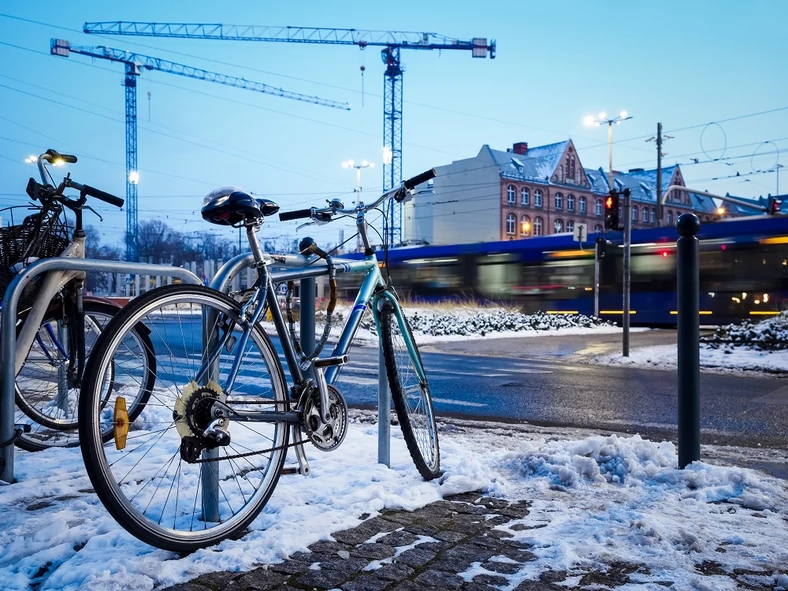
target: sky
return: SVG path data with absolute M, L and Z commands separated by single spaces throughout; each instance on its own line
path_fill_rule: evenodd
M 614 168 L 656 168 L 656 143 L 648 141 L 661 121 L 665 135 L 663 166 L 681 164 L 687 186 L 752 198 L 777 192 L 779 165 L 788 165 L 788 114 L 784 35 L 788 5 L 780 0 L 637 3 L 613 0 L 590 3 L 578 0 L 477 2 L 399 2 L 394 6 L 348 0 L 340 5 L 310 0 L 298 3 L 197 1 L 110 3 L 88 0 L 66 4 L 40 5 L 2 0 L 0 14 L 0 207 L 28 203 L 23 188 L 35 171 L 23 158 L 50 148 L 79 155 L 79 162 L 68 167 L 74 178 L 122 196 L 125 192 L 124 90 L 122 65 L 73 54 L 68 59 L 49 55 L 50 38 L 61 38 L 82 46 L 106 45 L 353 105 L 348 112 L 158 72 L 143 72 L 138 81 L 139 220 L 160 219 L 198 242 L 208 232 L 235 239 L 237 232 L 203 223 L 198 212 L 204 195 L 218 186 L 233 185 L 277 201 L 284 211 L 322 205 L 332 196 L 354 201 L 355 171 L 341 168 L 341 161 L 369 159 L 378 166 L 362 170 L 363 196 L 376 196 L 382 187 L 383 69 L 378 49 L 337 46 L 85 35 L 81 31 L 84 22 L 116 20 L 298 26 L 432 32 L 460 39 L 484 37 L 497 41 L 496 59 L 472 59 L 467 51 L 403 51 L 403 177 L 477 154 L 483 144 L 502 150 L 521 140 L 533 146 L 573 139 L 585 168 L 607 168 L 607 130 L 583 125 L 584 116 L 626 110 L 634 117 L 614 128 Z M 101 235 L 104 243 L 119 243 L 125 228 L 125 215 L 99 203 Z M 304 230 L 326 244 L 351 236 L 351 225 L 341 222 Z M 296 237 L 296 222 L 281 223 L 273 217 L 261 232 L 267 237 Z
M 312 472 L 307 480 L 295 475 L 281 479 L 268 504 L 243 537 L 186 555 L 157 550 L 135 539 L 116 524 L 92 493 L 78 448 L 51 449 L 33 454 L 17 450 L 15 457 L 16 484 L 0 486 L 0 506 L 12 509 L 0 512 L 0 580 L 8 591 L 28 589 L 31 582 L 40 590 L 144 591 L 187 581 L 204 573 L 225 570 L 240 572 L 279 561 L 338 531 L 351 528 L 387 509 L 414 510 L 452 494 L 475 491 L 502 499 L 530 502 L 528 516 L 497 526 L 528 545 L 535 558 L 508 575 L 503 589 L 510 590 L 548 570 L 568 572 L 567 584 L 578 584 L 583 574 L 606 569 L 615 563 L 646 564 L 649 570 L 633 573 L 631 582 L 620 589 L 663 589 L 664 580 L 674 581 L 673 590 L 736 590 L 735 578 L 702 566 L 714 562 L 727 573 L 750 573 L 749 582 L 763 588 L 788 589 L 785 567 L 788 544 L 788 482 L 747 467 L 753 462 L 784 463 L 785 450 L 703 445 L 700 460 L 680 471 L 674 443 L 580 429 L 470 421 L 438 416 L 442 477 L 425 483 L 414 468 L 399 430 L 393 428 L 390 467 L 377 463 L 377 428 L 373 411 L 354 411 L 344 444 L 331 454 L 306 449 Z M 760 358 L 762 368 L 788 370 L 788 359 L 783 355 L 758 353 L 738 348 L 728 355 L 729 372 L 737 367 L 751 371 Z M 349 364 L 341 379 L 372 381 L 375 369 Z M 670 356 L 664 352 L 649 363 L 656 369 L 668 369 L 677 356 L 675 345 Z M 473 566 L 461 574 L 467 581 L 484 572 Z M 539 332 L 543 335 L 571 333 L 572 329 Z M 381 568 L 385 561 L 371 561 L 367 569 Z M 174 450 L 156 450 L 165 456 Z

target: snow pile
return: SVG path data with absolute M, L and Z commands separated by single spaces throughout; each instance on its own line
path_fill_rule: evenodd
M 268 504 L 243 537 L 186 555 L 157 550 L 131 537 L 115 523 L 95 497 L 83 468 L 79 448 L 16 454 L 17 483 L 0 487 L 0 586 L 4 590 L 75 591 L 79 589 L 143 591 L 187 581 L 201 574 L 221 570 L 242 571 L 279 561 L 319 540 L 329 540 L 333 532 L 356 526 L 386 509 L 413 510 L 455 493 L 474 491 L 514 501 L 528 501 L 528 515 L 495 526 L 530 546 L 535 558 L 513 569 L 504 588 L 513 589 L 525 580 L 536 581 L 547 571 L 566 571 L 568 584 L 589 572 L 603 572 L 624 563 L 641 567 L 630 575 L 630 584 L 645 589 L 659 589 L 668 580 L 674 589 L 712 589 L 726 591 L 738 588 L 735 577 L 753 576 L 754 588 L 786 587 L 785 550 L 788 545 L 788 484 L 750 469 L 696 462 L 679 471 L 675 447 L 669 443 L 648 441 L 636 436 L 600 436 L 581 430 L 452 420 L 440 421 L 442 478 L 424 483 L 414 467 L 399 431 L 392 429 L 392 468 L 376 463 L 377 430 L 372 413 L 354 411 L 344 446 L 329 454 L 307 450 L 313 473 L 308 477 L 283 477 Z M 738 451 L 742 459 L 751 455 L 747 449 Z
M 498 308 L 477 308 L 470 314 L 460 314 L 439 310 L 421 309 L 409 310 L 408 319 L 414 332 L 433 336 L 466 335 L 477 335 L 484 336 L 491 333 L 549 331 L 572 328 L 593 328 L 614 326 L 610 323 L 593 317 L 581 315 L 551 314 L 539 312 L 532 314 L 525 314 Z
M 742 347 L 757 351 L 774 351 L 788 349 L 788 312 L 784 311 L 779 315 L 755 324 L 749 321 L 744 321 L 743 323 L 717 327 L 713 336 L 701 339 L 709 347 L 715 349 L 721 348 L 730 351 L 735 347 Z

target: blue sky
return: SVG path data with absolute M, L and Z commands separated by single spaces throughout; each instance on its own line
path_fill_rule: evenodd
M 383 5 L 369 2 L 155 2 L 147 0 L 123 4 L 92 1 L 40 4 L 3 1 L 0 10 L 0 206 L 25 203 L 24 185 L 34 170 L 22 160 L 49 147 L 77 154 L 81 162 L 70 167 L 73 177 L 123 196 L 125 187 L 123 66 L 78 55 L 65 59 L 49 55 L 49 38 L 66 38 L 74 45 L 115 47 L 352 104 L 348 112 L 156 72 L 144 72 L 138 81 L 139 145 L 139 218 L 160 218 L 195 238 L 209 231 L 235 237 L 236 233 L 200 221 L 202 196 L 217 186 L 230 184 L 274 198 L 285 210 L 323 204 L 326 198 L 343 195 L 350 203 L 356 175 L 339 165 L 347 158 L 372 160 L 378 165 L 361 173 L 364 190 L 371 193 L 381 190 L 382 104 L 383 67 L 377 50 L 344 46 L 253 43 L 86 35 L 80 32 L 84 21 L 122 20 L 304 26 L 433 32 L 462 39 L 484 36 L 498 41 L 495 60 L 474 59 L 465 51 L 404 51 L 403 175 L 475 155 L 483 144 L 502 150 L 521 140 L 534 146 L 573 138 L 584 167 L 607 167 L 607 130 L 583 126 L 584 115 L 627 109 L 634 118 L 613 129 L 615 169 L 656 166 L 656 145 L 647 142 L 661 120 L 666 135 L 664 165 L 681 164 L 688 186 L 749 197 L 776 192 L 777 178 L 775 164 L 788 165 L 788 111 L 785 34 L 788 3 L 777 0 L 665 2 L 584 1 L 414 2 L 409 0 Z M 101 204 L 103 242 L 118 242 L 125 227 L 124 216 Z M 350 227 L 337 224 L 310 231 L 324 242 L 336 242 L 341 228 L 349 237 Z M 295 224 L 271 221 L 262 232 L 268 236 L 295 236 Z M 783 174 L 781 194 L 788 188 L 788 174 Z M 362 104 L 361 65 L 366 67 Z

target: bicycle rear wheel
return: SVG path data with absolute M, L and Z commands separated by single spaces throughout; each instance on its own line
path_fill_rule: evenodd
M 383 305 L 379 315 L 381 328 L 380 336 L 389 384 L 395 408 L 408 449 L 416 467 L 425 480 L 431 480 L 440 475 L 440 463 L 438 435 L 429 386 L 418 349 L 406 318 L 402 314 L 402 325 L 399 323 L 392 304 L 386 300 Z M 403 335 L 403 332 L 407 334 L 407 342 Z
M 289 425 L 278 412 L 289 408 L 284 373 L 270 339 L 258 326 L 253 329 L 245 345 L 239 324 L 240 308 L 231 298 L 203 286 L 177 285 L 158 288 L 135 299 L 106 326 L 95 346 L 86 370 L 86 378 L 79 404 L 80 441 L 88 475 L 102 503 L 121 526 L 142 541 L 163 549 L 184 552 L 204 547 L 241 533 L 265 506 L 278 481 L 286 455 Z M 124 347 L 135 326 L 140 323 L 149 328 L 157 359 L 154 389 L 140 416 L 130 420 L 124 447 L 118 437 L 103 437 L 118 419 L 118 413 L 103 403 L 108 385 L 116 389 L 140 382 L 140 361 Z M 204 431 L 216 421 L 215 402 L 219 401 L 234 411 L 269 411 L 266 422 L 243 422 L 227 419 L 221 426 L 229 433 L 230 441 L 209 451 L 202 447 L 208 439 Z M 236 358 L 242 362 L 233 385 L 229 383 L 230 369 Z M 114 371 L 112 380 L 104 377 Z
M 52 307 L 46 314 L 15 383 L 15 399 L 16 405 L 14 423 L 28 425 L 30 432 L 21 434 L 16 441 L 16 446 L 28 451 L 39 451 L 52 447 L 72 447 L 78 445 L 78 423 L 77 419 L 79 388 L 74 386 L 74 376 L 69 375 L 68 321 L 75 322 L 65 317 L 61 305 Z M 85 300 L 84 305 L 85 356 L 88 357 L 100 333 L 120 308 L 104 302 Z M 129 345 L 142 352 L 140 359 L 144 367 L 155 366 L 155 360 L 149 340 L 144 330 L 134 329 Z M 129 405 L 132 414 L 140 412 L 145 395 L 150 389 L 150 384 L 141 383 L 135 394 L 127 393 Z M 148 380 L 152 379 L 153 371 L 147 371 Z

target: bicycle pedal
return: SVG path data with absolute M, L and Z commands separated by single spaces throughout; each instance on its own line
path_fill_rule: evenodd
M 348 361 L 348 355 L 341 355 L 339 356 L 329 357 L 316 359 L 313 364 L 315 368 L 319 368 L 342 365 L 346 364 Z
M 27 424 L 15 424 L 14 427 L 14 431 L 17 431 L 22 433 L 27 434 L 31 432 L 31 425 Z
M 296 465 L 292 465 L 294 466 L 287 466 L 282 469 L 281 474 L 283 475 L 296 474 L 300 474 L 301 472 L 300 467 Z

